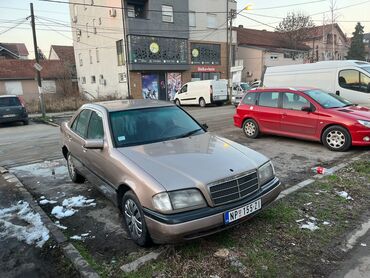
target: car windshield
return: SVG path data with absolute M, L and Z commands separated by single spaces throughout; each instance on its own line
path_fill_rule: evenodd
M 249 90 L 250 88 L 250 86 L 249 85 L 245 83 L 241 83 L 240 86 L 243 90 Z
M 362 69 L 370 73 L 370 66 L 365 66 L 367 67 L 362 67 Z
M 116 147 L 122 147 L 140 145 L 170 140 L 187 137 L 191 135 L 197 135 L 205 132 L 197 122 L 196 122 L 181 109 L 175 106 L 169 106 L 167 107 L 159 107 L 120 111 L 114 112 L 110 112 L 110 119 L 112 131 Z
M 22 105 L 21 104 L 18 98 L 16 97 L 1 97 L 0 100 L 0 107 L 18 106 Z
M 319 90 L 308 90 L 304 92 L 308 95 L 322 106 L 322 107 L 327 108 L 339 108 L 353 105 L 351 102 L 341 97 L 331 93 L 327 93 L 323 91 Z

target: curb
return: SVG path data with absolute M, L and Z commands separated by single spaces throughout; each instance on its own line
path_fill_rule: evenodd
M 15 175 L 10 173 L 4 168 L 0 166 L 0 172 L 5 179 L 16 183 L 15 187 L 16 186 L 19 190 L 23 199 L 28 202 L 31 208 L 36 212 L 40 214 L 42 221 L 49 230 L 51 235 L 57 243 L 61 248 L 64 254 L 70 261 L 74 265 L 75 269 L 79 272 L 80 276 L 84 278 L 96 278 L 101 277 L 95 271 L 81 255 L 77 249 L 70 243 L 64 235 L 38 204 L 37 202 L 24 186 Z
M 41 123 L 53 126 L 54 127 L 59 127 L 59 125 L 52 122 L 50 122 L 48 121 L 35 118 L 31 118 L 32 121 L 37 123 Z

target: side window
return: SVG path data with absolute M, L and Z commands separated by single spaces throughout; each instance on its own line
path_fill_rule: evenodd
M 278 92 L 261 92 L 259 95 L 259 105 L 262 106 L 278 108 L 278 104 L 279 94 Z
M 90 116 L 91 112 L 92 111 L 87 109 L 85 110 L 84 110 L 79 114 L 78 119 L 76 125 L 75 132 L 82 137 L 85 138 L 86 136 L 87 129 Z
M 104 137 L 104 132 L 102 120 L 102 117 L 97 113 L 93 111 L 91 114 L 90 120 L 87 132 L 87 139 L 103 139 Z
M 187 86 L 189 85 L 184 85 L 182 88 L 180 93 L 184 93 L 187 92 Z
M 362 73 L 360 75 L 360 90 L 363 92 L 370 93 L 370 77 Z
M 298 94 L 294 93 L 283 93 L 283 107 L 284 109 L 297 110 L 302 110 L 303 107 L 310 107 L 311 105 L 309 101 L 303 97 Z
M 360 72 L 356 70 L 341 70 L 339 74 L 338 80 L 340 87 L 347 89 L 353 90 L 360 91 Z
M 242 101 L 243 104 L 251 105 L 255 105 L 256 101 L 256 95 L 258 94 L 254 93 L 247 93 L 244 97 Z
M 74 120 L 74 122 L 72 124 L 71 129 L 74 131 L 76 131 L 76 129 L 78 121 L 80 115 L 78 115 Z

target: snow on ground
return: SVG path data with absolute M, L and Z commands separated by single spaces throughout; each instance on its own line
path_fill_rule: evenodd
M 302 229 L 307 229 L 311 231 L 314 231 L 320 228 L 315 224 L 315 223 L 307 221 L 306 224 L 303 224 L 299 227 Z
M 67 228 L 67 227 L 60 224 L 60 221 L 55 221 L 54 224 L 59 228 L 63 230 L 66 230 Z
M 42 247 L 49 238 L 49 231 L 44 225 L 41 219 L 40 215 L 32 210 L 27 202 L 21 201 L 16 205 L 12 206 L 8 208 L 0 209 L 0 238 L 16 238 L 21 241 L 23 241 L 30 245 L 34 244 L 38 247 Z M 14 224 L 16 223 L 23 223 L 21 224 Z
M 90 233 L 83 233 L 85 234 L 71 236 L 70 239 L 83 241 L 88 237 Z M 93 236 L 92 238 L 94 238 Z
M 43 199 L 39 201 L 39 203 L 40 205 L 53 204 L 57 203 L 57 201 L 45 199 Z
M 51 214 L 57 218 L 58 219 L 60 219 L 71 216 L 74 214 L 75 214 L 76 210 L 70 208 L 66 208 L 62 206 L 55 206 L 52 211 Z
M 341 197 L 345 198 L 347 200 L 353 200 L 353 199 L 348 193 L 344 191 L 339 191 L 341 192 L 336 192 L 338 196 L 339 195 Z
M 96 206 L 96 203 L 93 202 L 96 200 L 92 199 L 88 199 L 85 197 L 81 195 L 73 197 L 64 200 L 62 204 L 65 207 L 70 207 L 74 208 L 79 207 L 77 208 L 83 207 Z

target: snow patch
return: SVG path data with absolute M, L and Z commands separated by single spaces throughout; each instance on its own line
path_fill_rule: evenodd
M 23 241 L 30 245 L 34 244 L 38 247 L 42 247 L 49 238 L 49 230 L 45 226 L 42 221 L 40 215 L 32 210 L 27 202 L 23 201 L 19 201 L 17 205 L 4 209 L 0 209 L 0 238 L 16 238 L 21 241 Z M 14 224 L 15 220 L 19 220 L 16 222 L 22 222 L 26 225 L 20 225 Z
M 74 240 L 78 240 L 83 241 L 89 236 L 89 233 L 84 233 L 80 235 L 75 235 L 70 237 L 70 239 Z
M 63 201 L 62 205 L 65 207 L 76 207 L 80 208 L 83 207 L 96 206 L 96 203 L 93 202 L 96 200 L 92 199 L 88 199 L 85 197 L 80 195 L 78 196 L 73 197 L 63 200 Z
M 57 201 L 45 199 L 43 197 L 43 199 L 39 201 L 39 203 L 40 205 L 53 204 L 57 203 Z
M 67 228 L 67 227 L 60 224 L 60 221 L 55 221 L 54 224 L 59 228 L 63 230 L 66 230 Z
M 330 225 L 330 222 L 326 221 L 325 222 L 324 220 L 323 225 Z
M 366 243 L 361 243 L 360 245 L 364 247 L 368 246 L 367 245 Z
M 55 206 L 52 211 L 51 214 L 55 216 L 57 219 L 61 219 L 63 218 L 73 216 L 71 215 L 75 214 L 76 210 L 70 208 L 66 208 L 62 206 Z
M 307 229 L 311 231 L 314 231 L 320 228 L 315 224 L 315 223 L 307 221 L 306 224 L 303 224 L 299 227 L 302 229 Z
M 345 191 L 339 191 L 341 192 L 336 192 L 338 196 L 339 196 L 346 199 L 347 200 L 353 200 L 353 198 Z

